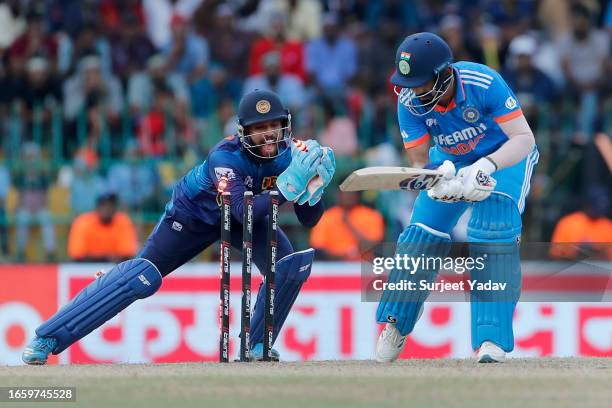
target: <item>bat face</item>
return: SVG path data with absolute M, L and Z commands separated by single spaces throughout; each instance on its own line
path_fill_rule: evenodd
M 340 186 L 341 191 L 387 190 L 426 190 L 435 186 L 442 177 L 442 173 L 437 170 L 422 169 L 401 167 L 370 167 L 354 171 Z

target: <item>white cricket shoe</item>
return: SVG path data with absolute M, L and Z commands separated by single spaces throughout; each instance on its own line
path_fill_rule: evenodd
M 402 336 L 393 323 L 387 323 L 384 329 L 379 336 L 376 347 L 376 361 L 383 363 L 387 363 L 395 361 L 400 354 L 404 346 L 407 335 Z
M 500 347 L 493 343 L 489 341 L 484 341 L 481 346 L 478 353 L 478 363 L 500 363 L 506 361 L 505 353 Z

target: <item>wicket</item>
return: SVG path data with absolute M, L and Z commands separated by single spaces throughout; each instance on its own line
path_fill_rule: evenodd
M 229 329 L 231 240 L 231 192 L 223 192 L 221 198 L 220 273 L 220 323 L 219 362 L 229 362 L 229 350 L 230 334 Z M 242 254 L 242 288 L 241 311 L 240 352 L 240 361 L 245 362 L 250 361 L 250 331 L 251 309 L 251 280 L 253 241 L 253 195 L 252 191 L 245 191 L 244 196 Z M 277 242 L 277 228 L 279 201 L 278 192 L 271 190 L 268 217 L 266 244 L 267 251 L 264 322 L 263 361 L 270 361 L 273 340 L 274 298 L 274 283 L 276 264 Z

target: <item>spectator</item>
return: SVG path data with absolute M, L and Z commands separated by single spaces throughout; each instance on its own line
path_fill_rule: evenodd
M 336 105 L 328 100 L 324 100 L 323 105 L 325 126 L 322 132 L 317 138 L 322 145 L 332 147 L 337 158 L 347 157 L 351 157 L 357 154 L 359 148 L 358 144 L 356 127 L 353 121 L 346 116 L 339 113 Z
M 26 30 L 26 22 L 20 12 L 19 4 L 19 0 L 11 0 L 9 1 L 5 1 L 0 4 L 0 27 L 3 27 L 0 31 L 0 50 L 5 50 Z
M 171 22 L 174 15 L 180 15 L 186 20 L 190 20 L 194 12 L 201 4 L 203 0 L 143 0 L 143 11 L 147 32 L 150 39 L 156 48 L 160 49 L 170 42 L 172 35 L 171 26 Z
M 322 28 L 321 26 L 322 6 L 321 2 L 316 0 L 273 0 L 260 3 L 260 8 L 259 12 L 268 16 L 273 13 L 281 13 L 287 15 L 287 23 L 285 32 L 288 39 L 303 42 L 320 37 Z
M 16 248 L 17 258 L 20 262 L 25 260 L 25 253 L 29 237 L 30 227 L 36 224 L 40 226 L 46 261 L 53 261 L 55 257 L 55 232 L 52 218 L 47 206 L 47 192 L 51 184 L 51 180 L 41 156 L 40 146 L 30 142 L 23 145 L 21 161 L 14 174 L 14 183 L 19 195 L 19 202 L 16 217 L 17 231 Z
M 599 30 L 594 27 L 594 17 L 589 7 L 581 3 L 575 3 L 572 7 L 572 30 L 561 37 L 557 45 L 563 69 L 567 82 L 567 93 L 569 97 L 578 101 L 578 132 L 576 142 L 585 143 L 592 137 L 600 96 L 598 91 L 606 78 L 606 65 L 610 56 L 610 45 L 609 36 L 606 31 Z
M 138 21 L 137 16 L 131 12 L 122 17 L 123 24 L 119 25 L 116 34 L 111 36 L 110 41 L 112 64 L 112 68 L 115 75 L 125 84 L 130 76 L 135 73 L 144 69 L 145 63 L 155 52 L 155 48 L 146 35 Z
M 533 37 L 527 35 L 523 35 L 514 38 L 510 44 L 509 49 L 509 57 L 507 61 L 506 68 L 502 73 L 504 78 L 516 94 L 520 102 L 523 112 L 530 123 L 534 123 L 537 119 L 539 109 L 554 104 L 557 98 L 557 94 L 555 86 L 553 82 L 550 78 L 534 65 L 532 56 L 536 54 L 538 48 L 536 41 Z
M 104 78 L 100 59 L 96 56 L 90 55 L 82 59 L 79 63 L 79 68 L 77 74 L 67 80 L 64 84 L 63 95 L 64 93 L 64 112 L 67 119 L 72 120 L 76 119 L 77 115 L 91 108 L 102 108 L 108 115 L 110 120 L 116 121 L 122 108 L 122 95 L 121 86 L 118 80 L 114 77 Z
M 378 211 L 361 205 L 359 193 L 355 192 L 338 192 L 338 205 L 326 210 L 318 224 L 311 230 L 310 245 L 317 250 L 317 255 L 324 259 L 341 260 L 361 260 L 364 252 L 368 251 L 375 245 L 382 241 L 384 232 L 384 223 L 383 218 Z
M 334 99 L 344 95 L 348 84 L 355 74 L 357 69 L 357 51 L 354 42 L 342 34 L 336 17 L 328 13 L 323 19 L 323 38 L 313 40 L 306 46 L 306 53 L 307 71 L 317 89 L 318 94 Z
M 172 92 L 167 86 L 161 85 L 155 89 L 153 96 L 153 103 L 150 110 L 141 120 L 138 127 L 138 141 L 140 148 L 140 152 L 146 157 L 159 158 L 168 154 L 173 156 L 182 155 L 193 142 L 193 136 L 191 127 L 184 113 L 177 105 L 173 97 Z
M 298 77 L 294 75 L 281 73 L 280 66 L 280 54 L 276 51 L 271 51 L 263 56 L 262 61 L 264 72 L 247 78 L 243 90 L 243 95 L 256 89 L 269 90 L 278 94 L 285 105 L 290 109 L 292 113 L 297 113 L 303 109 L 306 101 L 305 91 L 302 83 Z
M 154 100 L 154 94 L 157 89 L 165 88 L 169 89 L 175 101 L 180 105 L 183 110 L 187 110 L 189 103 L 190 96 L 188 87 L 183 77 L 176 73 L 168 72 L 167 66 L 167 62 L 164 56 L 159 54 L 151 57 L 147 62 L 147 70 L 143 72 L 138 72 L 131 77 L 128 83 L 128 93 L 127 97 L 131 112 L 135 115 L 140 115 L 149 111 Z
M 51 126 L 51 119 L 56 109 L 61 102 L 61 86 L 59 80 L 51 73 L 50 68 L 46 59 L 42 57 L 33 57 L 28 61 L 27 68 L 27 81 L 20 93 L 24 103 L 23 118 L 29 130 L 35 141 L 50 140 Z M 43 137 L 44 133 L 48 137 Z
M 464 35 L 463 20 L 458 15 L 449 14 L 442 19 L 439 26 L 440 36 L 448 43 L 451 48 L 453 55 L 454 61 L 471 61 L 480 63 L 482 60 L 482 51 L 479 47 L 468 42 Z
M 550 253 L 553 257 L 573 259 L 581 255 L 602 255 L 612 261 L 612 248 L 610 244 L 612 237 L 612 221 L 609 217 L 610 205 L 610 196 L 607 188 L 595 186 L 589 188 L 585 196 L 582 210 L 566 215 L 559 220 L 555 229 L 551 240 L 552 244 Z M 563 243 L 571 243 L 575 245 L 563 245 Z
M 112 76 L 112 65 L 111 48 L 107 40 L 104 36 L 100 35 L 98 26 L 95 22 L 89 21 L 80 26 L 75 36 L 61 36 L 58 61 L 58 71 L 63 75 L 72 75 L 79 70 L 79 65 L 82 60 L 89 56 L 97 56 L 102 74 L 105 78 Z
M 47 58 L 55 68 L 58 45 L 56 38 L 49 34 L 45 33 L 42 16 L 35 12 L 31 12 L 27 15 L 26 26 L 26 31 L 15 40 L 8 51 L 8 59 L 19 59 L 26 61 L 35 56 L 41 56 Z
M 282 74 L 292 74 L 298 77 L 304 82 L 306 78 L 304 56 L 304 48 L 303 43 L 293 40 L 287 40 L 286 34 L 287 15 L 282 13 L 273 13 L 269 18 L 269 22 L 267 35 L 254 42 L 251 48 L 249 59 L 249 75 L 256 75 L 263 72 L 262 58 L 267 53 L 274 50 L 278 51 L 280 55 L 280 67 Z
M 201 37 L 189 29 L 188 21 L 180 15 L 174 14 L 171 21 L 172 35 L 171 39 L 162 49 L 163 53 L 167 59 L 169 69 L 183 76 L 187 83 L 192 84 L 200 79 L 204 76 L 208 64 L 209 54 L 208 44 L 205 39 Z
M 107 188 L 103 178 L 96 172 L 96 163 L 94 159 L 83 154 L 77 156 L 74 162 L 74 176 L 72 181 L 70 202 L 73 213 L 80 214 L 93 210 L 95 206 L 95 198 L 99 195 Z
M 130 211 L 157 210 L 155 193 L 159 184 L 158 176 L 153 165 L 148 162 L 142 160 L 136 143 L 132 142 L 126 147 L 124 156 L 122 161 L 117 161 L 110 166 L 107 176 L 109 189 L 117 192 L 120 204 L 127 207 Z
M 138 245 L 136 229 L 127 214 L 117 210 L 118 200 L 116 195 L 112 193 L 102 194 L 97 198 L 95 211 L 84 213 L 76 218 L 71 227 L 68 240 L 68 255 L 72 260 L 82 262 L 108 262 L 117 263 L 131 258 L 136 254 Z
M 236 29 L 236 24 L 233 9 L 227 4 L 222 2 L 215 10 L 214 14 L 215 18 L 212 21 L 213 29 L 206 35 L 209 43 L 215 45 L 211 47 L 211 61 L 222 66 L 231 80 L 236 81 L 242 81 L 247 75 L 248 65 L 244 63 L 244 56 L 248 55 L 252 42 L 253 34 L 251 33 Z

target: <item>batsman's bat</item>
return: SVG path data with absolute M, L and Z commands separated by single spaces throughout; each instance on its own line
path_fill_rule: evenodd
M 427 190 L 435 186 L 443 178 L 443 173 L 438 170 L 414 168 L 380 166 L 382 167 L 369 167 L 360 169 L 353 172 L 344 180 L 340 186 L 340 190 L 345 191 L 386 190 Z

